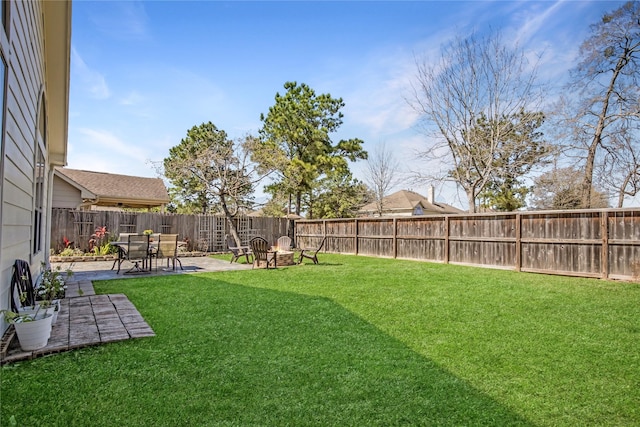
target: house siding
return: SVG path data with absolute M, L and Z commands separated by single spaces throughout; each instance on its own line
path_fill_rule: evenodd
M 46 195 L 50 194 L 48 178 L 50 169 L 45 142 L 38 135 L 38 117 L 41 98 L 45 92 L 45 63 L 44 22 L 46 18 L 43 9 L 44 1 L 8 1 L 9 32 L 7 40 L 2 40 L 2 54 L 7 65 L 4 113 L 4 139 L 1 162 L 0 222 L 1 226 L 0 241 L 0 310 L 9 308 L 12 267 L 16 258 L 29 261 L 34 278 L 39 272 L 41 261 L 45 260 L 48 253 L 48 230 L 43 229 L 42 250 L 34 254 L 33 247 L 34 194 L 35 190 L 34 174 L 36 147 L 40 143 L 45 154 L 44 213 L 48 217 L 49 205 Z M 5 331 L 7 324 L 0 317 L 0 333 Z
M 52 208 L 59 208 L 78 209 L 82 204 L 82 198 L 79 190 L 75 187 L 54 175 L 53 189 L 54 187 L 52 202 Z

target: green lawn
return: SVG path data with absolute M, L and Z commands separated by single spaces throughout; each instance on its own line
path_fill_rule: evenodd
M 321 254 L 321 265 L 308 264 L 275 270 L 253 270 L 95 282 L 96 292 L 127 294 L 158 336 L 76 351 L 2 367 L 0 426 L 9 425 L 10 416 L 23 426 L 201 426 L 268 425 L 283 426 L 498 425 L 513 426 L 640 425 L 640 284 L 548 276 L 407 261 Z

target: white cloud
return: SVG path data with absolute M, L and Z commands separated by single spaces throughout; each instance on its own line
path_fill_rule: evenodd
M 516 15 L 518 18 L 514 29 L 515 33 L 514 37 L 509 38 L 516 44 L 522 46 L 529 44 L 533 38 L 539 34 L 540 29 L 544 27 L 548 22 L 561 12 L 561 8 L 565 4 L 565 0 L 560 0 L 552 3 L 541 12 L 539 11 L 537 7 L 532 11 L 528 11 Z M 545 6 L 550 3 L 541 3 Z
M 417 40 L 410 45 L 385 46 L 368 53 L 360 62 L 359 66 L 350 70 L 354 78 L 348 80 L 351 86 L 343 88 L 344 98 L 351 100 L 347 105 L 350 120 L 368 128 L 373 138 L 385 138 L 390 135 L 405 131 L 416 126 L 420 116 L 410 104 L 412 96 L 412 85 L 415 81 L 417 70 L 416 63 L 437 61 L 440 56 L 440 46 L 467 30 L 452 26 L 447 26 L 430 33 L 428 37 Z M 460 15 L 472 12 L 464 11 Z
M 400 49 L 394 52 L 376 52 L 357 69 L 353 69 L 353 77 L 348 79 L 338 91 L 345 100 L 345 116 L 351 124 L 365 128 L 373 138 L 378 138 L 405 130 L 414 124 L 418 116 L 405 100 L 410 80 L 413 74 L 411 55 Z
M 75 139 L 70 137 L 68 167 L 78 169 L 141 176 L 155 176 L 146 163 L 151 153 L 135 141 L 125 141 L 108 131 L 96 129 L 79 128 Z M 81 146 L 82 150 L 76 150 L 76 146 Z
M 111 95 L 108 85 L 104 76 L 97 71 L 92 69 L 88 66 L 74 47 L 72 47 L 71 55 L 72 77 L 73 84 L 79 84 L 79 92 L 85 92 L 92 98 L 101 100 L 109 98 Z

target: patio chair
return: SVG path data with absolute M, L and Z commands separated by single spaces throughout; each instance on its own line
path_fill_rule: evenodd
M 156 272 L 158 269 L 158 258 L 167 258 L 167 268 L 169 268 L 169 262 L 171 261 L 173 270 L 176 271 L 176 262 L 180 265 L 180 269 L 183 270 L 182 264 L 178 257 L 178 234 L 157 234 L 157 243 L 154 242 L 155 249 L 152 256 L 156 258 Z
M 287 236 L 281 236 L 281 237 L 277 239 L 277 244 L 278 250 L 289 251 L 291 250 L 291 246 L 292 242 L 291 238 Z
M 20 307 L 25 306 L 31 306 L 35 304 L 35 293 L 29 262 L 22 260 L 15 260 L 13 268 L 13 272 L 11 282 L 11 311 L 18 312 Z M 25 298 L 21 301 L 21 295 Z
M 230 263 L 238 260 L 239 258 L 245 256 L 247 264 L 251 262 L 249 258 L 250 256 L 253 257 L 253 255 L 250 246 L 237 246 L 234 238 L 230 235 L 226 235 L 225 237 L 228 248 L 232 252 L 232 257 Z
M 122 255 L 122 248 L 128 244 L 128 236 L 137 233 L 119 233 L 118 237 L 118 241 L 109 243 L 117 248 L 117 256 L 111 268 L 112 271 L 118 263 L 118 271 L 119 271 L 121 263 L 124 259 Z
M 270 250 L 267 240 L 261 237 L 256 237 L 250 240 L 250 245 L 254 259 L 253 258 L 252 269 L 257 263 L 259 267 L 261 262 L 265 262 L 267 270 L 271 264 L 275 268 L 277 268 L 276 253 Z
M 123 242 L 127 242 L 128 240 L 128 236 L 132 235 L 136 235 L 138 233 L 119 233 L 118 241 Z
M 135 265 L 125 273 L 140 273 L 145 272 L 146 264 L 150 257 L 149 246 L 149 236 L 133 234 L 127 237 L 127 244 L 119 246 L 119 253 L 118 268 L 117 275 L 120 271 L 121 263 L 126 260 L 131 262 Z
M 313 260 L 314 264 L 318 264 L 318 260 L 317 255 L 324 245 L 326 240 L 326 236 L 325 236 L 317 248 L 301 248 L 300 256 L 299 259 L 298 264 L 302 264 L 303 258 L 307 258 Z

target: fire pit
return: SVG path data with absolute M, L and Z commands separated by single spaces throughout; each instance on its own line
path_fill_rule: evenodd
M 278 251 L 276 254 L 276 260 L 277 266 L 283 266 L 294 265 L 294 252 L 290 251 Z
M 294 265 L 294 251 L 280 250 L 273 246 L 272 250 L 276 251 L 276 260 L 277 266 L 285 266 Z

